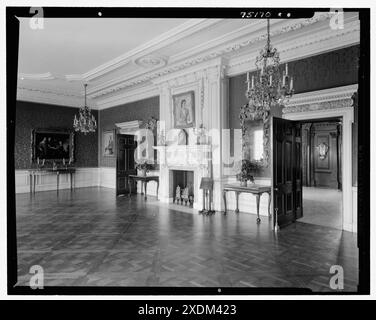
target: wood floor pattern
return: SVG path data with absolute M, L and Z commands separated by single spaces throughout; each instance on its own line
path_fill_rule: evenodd
M 283 229 L 276 235 L 271 231 L 271 222 L 264 216 L 260 225 L 256 225 L 256 215 L 230 212 L 226 216 L 218 212 L 211 217 L 169 209 L 150 197 L 146 203 L 141 196 L 116 198 L 114 190 L 105 188 L 81 188 L 73 191 L 62 190 L 57 197 L 56 192 L 38 192 L 33 198 L 28 194 L 18 194 L 16 198 L 18 262 L 18 286 L 28 285 L 31 275 L 29 271 L 32 265 L 42 265 L 45 275 L 44 286 L 110 286 L 227 287 L 299 287 L 310 288 L 316 292 L 332 291 L 329 286 L 330 276 L 329 270 L 332 265 L 341 265 L 344 269 L 345 291 L 356 291 L 358 276 L 358 258 L 355 234 L 330 228 L 298 222 Z

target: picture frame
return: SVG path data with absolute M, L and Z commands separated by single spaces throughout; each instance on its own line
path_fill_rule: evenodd
M 173 122 L 174 128 L 181 129 L 193 127 L 195 126 L 195 98 L 194 91 L 189 91 L 184 93 L 173 95 Z
M 38 160 L 54 161 L 56 162 L 63 161 L 63 159 L 66 159 L 72 163 L 75 161 L 75 152 L 74 133 L 72 130 L 64 128 L 34 128 L 31 133 L 31 161 L 34 162 Z
M 105 157 L 115 157 L 115 130 L 106 130 L 102 132 L 102 155 Z

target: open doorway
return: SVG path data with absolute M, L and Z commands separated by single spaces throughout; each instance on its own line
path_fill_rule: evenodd
M 319 120 L 307 122 L 301 122 L 302 156 L 302 191 L 303 210 L 304 214 L 298 221 L 308 223 L 341 229 L 343 224 L 342 217 L 342 174 L 341 170 L 342 166 L 341 162 L 342 144 L 342 124 L 340 118 L 330 118 L 332 119 Z
M 294 121 L 273 117 L 273 142 L 272 147 L 273 169 L 272 182 L 273 188 L 274 228 L 279 228 L 296 221 L 334 228 L 343 230 L 343 205 L 344 197 L 342 191 L 343 187 L 342 178 L 342 152 L 342 122 L 340 117 L 334 118 Z

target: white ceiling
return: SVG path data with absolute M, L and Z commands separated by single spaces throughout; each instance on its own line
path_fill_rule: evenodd
M 108 18 L 44 18 L 44 29 L 30 29 L 30 18 L 20 18 L 19 66 L 19 73 L 32 74 L 41 74 L 49 72 L 56 76 L 61 76 L 71 74 L 82 74 L 147 42 L 159 35 L 187 21 L 187 19 L 178 19 Z
M 204 19 L 84 18 L 44 18 L 44 29 L 31 29 L 29 18 L 20 18 L 20 25 L 18 99 L 62 105 L 79 106 L 83 98 L 83 82 L 88 83 L 88 99 L 96 106 L 106 105 L 104 101 L 118 95 L 132 95 L 131 90 L 139 90 L 143 94 L 149 91 L 154 94 L 153 81 L 162 75 L 186 68 L 217 57 L 223 57 L 227 62 L 226 75 L 233 75 L 245 72 L 255 62 L 251 63 L 265 43 L 266 21 L 257 19 Z M 272 43 L 277 46 L 281 54 L 281 59 L 293 59 L 356 43 L 359 38 L 359 22 L 357 13 L 345 13 L 345 30 L 334 30 L 329 27 L 330 14 L 326 13 L 318 13 L 311 19 L 271 20 L 271 29 Z

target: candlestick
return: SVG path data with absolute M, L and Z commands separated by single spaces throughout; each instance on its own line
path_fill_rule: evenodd
M 286 76 L 284 72 L 283 77 L 283 85 L 282 83 L 283 87 L 285 87 L 286 81 Z
M 254 76 L 252 74 L 252 90 L 254 87 Z
M 249 72 L 247 72 L 247 81 L 248 83 L 250 79 L 249 78 Z
M 285 73 L 286 71 L 286 77 L 288 74 L 288 64 L 286 62 L 286 68 Z
M 250 88 L 250 83 L 251 82 L 247 81 L 247 89 L 249 92 Z
M 293 77 L 291 77 L 290 86 L 290 90 L 294 89 L 293 88 Z

